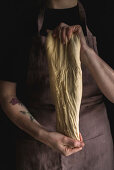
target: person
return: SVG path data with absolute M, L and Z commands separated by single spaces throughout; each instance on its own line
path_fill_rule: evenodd
M 112 137 L 111 135 L 109 122 L 107 116 L 106 108 L 103 99 L 103 95 L 114 104 L 114 72 L 109 65 L 100 58 L 98 54 L 97 47 L 96 37 L 92 35 L 92 34 L 88 28 L 86 21 L 86 15 L 82 4 L 76 0 L 47 0 L 41 8 L 40 12 L 38 15 L 38 31 L 33 38 L 32 45 L 28 56 L 28 60 L 22 60 L 25 64 L 26 71 L 18 67 L 17 59 L 16 58 L 8 64 L 9 70 L 5 74 L 1 69 L 0 75 L 0 98 L 1 112 L 5 113 L 8 118 L 19 128 L 16 133 L 17 134 L 16 143 L 16 170 L 63 170 L 79 170 L 83 169 L 92 170 L 113 170 L 114 166 L 114 161 Z M 81 44 L 80 57 L 81 61 L 83 85 L 83 89 L 82 100 L 80 108 L 80 141 L 68 137 L 60 133 L 56 132 L 56 113 L 55 106 L 51 97 L 50 91 L 49 76 L 45 47 L 46 36 L 50 30 L 53 30 L 53 36 L 56 38 L 61 38 L 64 45 L 69 42 L 72 34 L 76 34 L 79 36 Z M 4 64 L 1 68 L 5 67 Z

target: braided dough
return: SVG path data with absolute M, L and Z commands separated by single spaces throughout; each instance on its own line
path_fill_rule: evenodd
M 52 31 L 49 31 L 46 40 L 46 53 L 48 60 L 49 75 L 50 87 L 52 98 L 54 102 L 56 110 L 56 125 L 57 131 L 65 135 L 75 139 L 80 140 L 79 133 L 79 114 L 82 95 L 82 74 L 80 58 L 80 41 L 79 37 L 75 34 L 73 34 L 69 42 L 65 45 L 64 46 L 59 38 L 53 38 L 52 33 Z

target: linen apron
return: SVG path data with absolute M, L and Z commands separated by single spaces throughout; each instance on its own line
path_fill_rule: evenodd
M 114 166 L 113 145 L 112 138 L 110 130 L 110 127 L 107 115 L 106 108 L 103 101 L 103 96 L 91 74 L 88 69 L 85 65 L 81 64 L 82 69 L 83 89 L 82 100 L 80 110 L 80 118 L 79 122 L 80 130 L 84 140 L 85 146 L 82 151 L 73 154 L 67 157 L 55 151 L 46 145 L 34 139 L 25 133 L 21 132 L 22 134 L 17 137 L 16 150 L 16 170 L 113 170 Z M 40 52 L 37 58 L 36 62 L 40 63 L 38 69 L 32 64 L 31 60 L 28 62 L 31 62 L 28 68 L 28 75 L 32 75 L 34 70 L 39 73 L 37 78 L 33 76 L 39 82 L 34 85 L 32 83 L 33 80 L 28 76 L 28 83 L 26 87 L 26 95 L 27 100 L 26 104 L 28 109 L 30 112 L 40 124 L 44 125 L 48 130 L 52 131 L 56 131 L 56 114 L 55 107 L 50 94 L 50 89 L 48 68 L 46 55 L 41 55 L 45 53 L 43 53 L 41 48 L 38 47 Z M 87 26 L 87 36 L 85 37 L 88 45 L 95 50 L 98 55 L 97 47 L 96 38 L 90 31 Z M 45 48 L 45 36 L 40 35 L 40 30 L 42 26 L 44 17 L 44 13 L 38 16 L 38 33 L 40 40 L 41 45 Z M 80 8 L 80 13 L 82 12 L 82 8 Z

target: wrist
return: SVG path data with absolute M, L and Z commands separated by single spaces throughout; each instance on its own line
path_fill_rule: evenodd
M 45 144 L 48 144 L 49 131 L 48 131 L 42 126 L 41 125 L 38 129 L 38 131 L 37 140 Z
M 85 45 L 81 46 L 80 54 L 81 56 L 81 62 L 86 65 L 87 65 L 88 61 L 88 54 L 92 53 L 93 49 L 89 47 L 90 46 L 83 44 Z

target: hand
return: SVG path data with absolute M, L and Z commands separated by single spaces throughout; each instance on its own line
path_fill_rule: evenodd
M 76 35 L 80 38 L 81 44 L 81 46 L 86 46 L 87 45 L 86 42 L 85 37 L 83 33 L 83 31 L 80 25 L 76 25 L 70 26 L 64 23 L 60 23 L 60 25 L 59 26 L 54 29 L 56 30 L 53 30 L 53 35 L 52 33 L 53 37 L 59 37 L 64 45 L 66 43 L 71 39 L 71 37 L 73 33 L 78 34 Z M 47 30 L 48 33 L 50 30 Z
M 54 132 L 49 132 L 48 141 L 49 142 L 47 142 L 50 147 L 55 150 L 58 151 L 65 156 L 68 156 L 81 150 L 83 149 L 81 148 L 83 148 L 85 144 L 84 145 L 83 139 L 80 132 L 80 141 L 76 140 L 61 134 L 62 133 Z
M 61 39 L 62 43 L 65 44 L 69 42 L 67 41 L 70 41 L 72 34 L 75 34 L 73 33 L 77 34 L 77 35 L 80 39 L 81 46 L 80 53 L 80 58 L 83 63 L 85 62 L 84 59 L 86 55 L 86 50 L 89 48 L 86 42 L 85 37 L 83 33 L 83 31 L 80 25 L 76 25 L 70 26 L 64 23 L 60 23 L 60 25 L 53 30 L 53 34 L 52 34 L 54 38 L 58 38 Z M 48 33 L 50 30 L 47 30 Z

